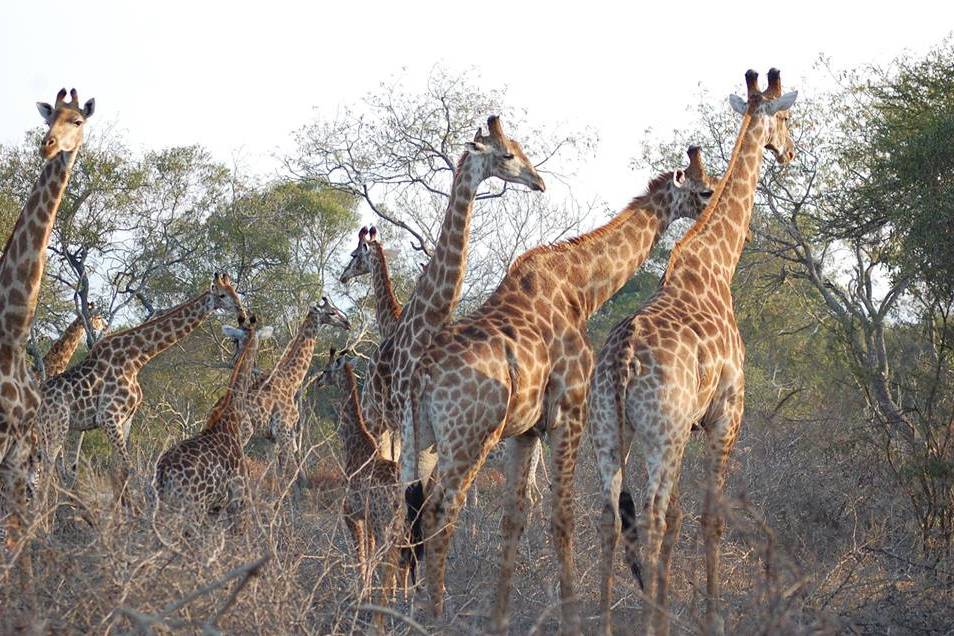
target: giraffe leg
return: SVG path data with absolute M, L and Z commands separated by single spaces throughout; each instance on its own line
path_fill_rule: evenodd
M 643 550 L 644 558 L 640 560 L 644 566 L 644 598 L 647 606 L 645 624 L 646 634 L 652 634 L 668 617 L 663 607 L 656 602 L 668 586 L 668 581 L 663 581 L 668 574 L 668 563 L 663 562 L 663 541 L 667 531 L 667 519 L 673 519 L 669 515 L 669 506 L 677 485 L 685 447 L 688 440 L 689 425 L 676 419 L 663 421 L 656 431 L 687 431 L 681 436 L 659 435 L 646 441 L 652 451 L 647 453 L 648 478 L 644 502 L 644 516 L 646 539 Z
M 574 527 L 573 502 L 573 481 L 584 422 L 584 411 L 586 403 L 586 385 L 582 389 L 568 392 L 560 403 L 554 427 L 548 428 L 551 439 L 553 459 L 551 537 L 560 565 L 560 592 L 562 608 L 561 632 L 568 634 L 581 634 L 579 611 L 574 590 L 576 569 L 572 546 Z
M 668 588 L 672 551 L 678 540 L 681 528 L 683 514 L 679 498 L 678 487 L 678 474 L 671 493 L 665 519 L 665 533 L 662 540 L 659 565 L 659 574 L 656 595 L 656 603 L 663 613 L 668 613 L 669 607 Z M 662 636 L 667 636 L 669 629 L 669 620 L 663 620 L 657 627 L 657 633 Z
M 247 478 L 246 474 L 240 474 L 230 479 L 228 485 L 228 502 L 226 508 L 226 512 L 227 516 L 230 520 L 232 530 L 237 533 L 243 533 L 247 525 L 247 517 L 250 510 L 248 495 Z
M 443 614 L 445 569 L 450 540 L 459 514 L 465 500 L 467 491 L 487 456 L 499 438 L 499 431 L 491 434 L 477 447 L 462 445 L 455 448 L 443 443 L 438 454 L 438 477 L 431 494 L 426 500 L 423 514 L 425 522 L 426 579 L 434 616 L 439 617 Z
M 100 403 L 97 414 L 97 424 L 105 433 L 112 447 L 113 455 L 113 468 L 111 472 L 111 478 L 115 497 L 125 505 L 129 505 L 128 488 L 128 480 L 132 473 L 132 462 L 126 444 L 127 427 L 133 413 L 138 405 L 135 401 L 130 402 L 129 396 L 121 393 L 104 397 Z
M 506 511 L 503 519 L 500 567 L 496 590 L 492 629 L 494 633 L 507 633 L 508 626 L 510 591 L 519 541 L 526 524 L 529 501 L 528 494 L 528 480 L 538 437 L 534 433 L 510 438 L 507 442 L 509 453 L 507 469 L 507 492 Z
M 30 510 L 27 487 L 29 454 L 29 442 L 16 439 L 0 462 L 0 492 L 3 496 L 2 511 L 7 514 L 5 545 L 7 552 L 15 556 L 16 561 L 10 565 L 19 573 L 19 593 L 12 598 L 8 597 L 4 604 L 15 602 L 18 597 L 26 606 L 28 610 L 33 608 L 35 597 L 33 585 L 33 572 L 31 546 L 26 533 L 30 526 Z M 14 586 L 4 586 L 8 591 Z
M 367 566 L 368 556 L 366 552 L 367 544 L 365 533 L 364 521 L 346 512 L 345 515 L 345 521 L 352 537 L 355 549 L 358 568 L 358 577 L 360 582 L 359 589 L 359 595 L 363 598 L 366 589 L 367 581 Z
M 625 490 L 625 501 L 623 487 L 628 451 L 632 438 L 631 428 L 620 425 L 614 395 L 599 391 L 594 391 L 590 398 L 589 424 L 596 455 L 604 502 L 600 523 L 602 554 L 600 592 L 601 631 L 605 634 L 612 634 L 611 605 L 615 555 L 623 528 L 623 521 L 620 508 L 622 500 L 626 503 L 627 526 L 625 535 L 627 558 L 634 575 L 642 586 L 638 559 L 633 559 L 637 554 L 635 531 L 635 512 L 630 493 Z
M 720 614 L 720 583 L 719 579 L 720 561 L 720 545 L 724 524 L 720 510 L 729 454 L 737 436 L 742 416 L 742 398 L 739 397 L 738 404 L 726 406 L 727 414 L 707 428 L 708 441 L 706 459 L 706 490 L 702 518 L 702 530 L 705 544 L 707 589 L 706 608 L 706 628 L 708 633 L 720 635 L 724 632 L 723 620 Z

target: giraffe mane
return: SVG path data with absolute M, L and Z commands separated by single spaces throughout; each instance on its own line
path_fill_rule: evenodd
M 730 161 L 722 178 L 716 188 L 706 207 L 683 237 L 676 243 L 671 252 L 667 267 L 660 284 L 663 285 L 669 282 L 671 273 L 674 269 L 672 266 L 680 256 L 686 245 L 707 226 L 719 205 L 726 186 L 735 169 L 744 136 L 751 122 L 751 113 L 747 111 L 743 118 L 737 138 L 730 156 Z
M 649 182 L 644 193 L 632 199 L 628 205 L 605 224 L 586 233 L 551 244 L 543 244 L 532 248 L 518 257 L 510 267 L 507 273 L 514 272 L 523 267 L 526 262 L 539 255 L 553 253 L 557 253 L 592 242 L 617 229 L 619 225 L 624 224 L 635 211 L 646 208 L 649 198 L 672 180 L 675 171 L 668 171 L 658 175 Z

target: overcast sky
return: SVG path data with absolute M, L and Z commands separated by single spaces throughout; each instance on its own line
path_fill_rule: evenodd
M 140 149 L 199 143 L 227 162 L 239 156 L 243 164 L 265 174 L 276 169 L 273 154 L 290 146 L 290 132 L 313 118 L 315 109 L 332 114 L 339 106 L 357 101 L 383 79 L 403 70 L 422 79 L 438 61 L 453 69 L 478 68 L 483 86 L 507 86 L 512 105 L 526 108 L 534 123 L 567 123 L 575 129 L 594 127 L 601 140 L 595 157 L 576 177 L 581 192 L 599 194 L 611 207 L 620 207 L 646 183 L 627 167 L 648 127 L 664 132 L 688 122 L 687 105 L 694 104 L 701 84 L 717 95 L 743 91 L 743 71 L 751 67 L 763 74 L 773 65 L 782 69 L 785 88 L 799 88 L 800 83 L 824 84 L 811 67 L 823 52 L 839 67 L 889 60 L 905 50 L 921 52 L 938 43 L 954 26 L 954 2 L 892 2 L 893 11 L 877 9 L 878 3 L 803 2 L 658 2 L 576 3 L 573 9 L 556 9 L 557 3 L 417 2 L 364 3 L 359 1 L 294 3 L 276 0 L 247 3 L 167 0 L 152 2 L 5 1 L 0 12 L 0 82 L 0 143 L 18 143 L 26 130 L 41 123 L 33 102 L 52 101 L 59 87 L 78 87 L 81 99 L 97 98 L 96 122 L 114 122 L 133 146 Z

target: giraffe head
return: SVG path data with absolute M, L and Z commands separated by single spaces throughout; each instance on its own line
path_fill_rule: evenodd
M 239 329 L 242 335 L 242 346 L 233 369 L 233 375 L 230 383 L 232 390 L 239 392 L 239 399 L 244 400 L 252 380 L 252 372 L 254 368 L 260 339 L 256 324 L 257 320 L 255 314 L 250 314 L 247 318 L 243 315 L 239 317 Z
M 701 149 L 697 146 L 690 146 L 688 150 L 689 164 L 687 168 L 660 174 L 650 182 L 646 197 L 651 205 L 662 218 L 665 226 L 678 218 L 697 218 L 708 204 L 719 179 L 709 176 L 706 172 L 702 159 Z
M 487 158 L 487 172 L 484 177 L 496 177 L 508 182 L 523 184 L 535 191 L 545 192 L 545 184 L 532 163 L 527 157 L 519 143 L 504 135 L 499 116 L 492 115 L 487 119 L 488 134 L 484 136 L 479 128 L 473 141 L 467 144 L 468 152 Z
M 311 305 L 306 320 L 310 328 L 317 330 L 318 325 L 331 325 L 346 330 L 351 330 L 350 322 L 346 315 L 338 308 L 337 308 L 327 296 L 322 296 L 320 301 Z
M 779 69 L 771 68 L 768 74 L 768 88 L 764 91 L 760 91 L 758 85 L 758 74 L 752 70 L 747 71 L 746 78 L 748 99 L 746 100 L 736 95 L 730 95 L 730 103 L 733 109 L 743 115 L 749 115 L 752 119 L 751 126 L 757 124 L 764 126 L 765 149 L 771 150 L 779 164 L 785 164 L 794 159 L 795 151 L 788 125 L 789 110 L 797 98 L 797 91 L 782 94 Z
M 227 274 L 216 272 L 211 283 L 209 293 L 211 297 L 214 310 L 235 311 L 239 324 L 243 324 L 247 318 L 244 307 L 231 279 Z
M 337 352 L 333 345 L 329 350 L 328 359 L 323 369 L 321 374 L 316 381 L 317 387 L 329 386 L 333 385 L 340 388 L 344 376 L 341 372 L 348 361 L 348 356 L 346 351 Z
M 93 115 L 95 107 L 95 99 L 90 99 L 81 108 L 76 90 L 72 88 L 70 92 L 71 102 L 66 101 L 66 89 L 62 89 L 58 92 L 54 106 L 44 102 L 37 102 L 37 107 L 41 115 L 48 126 L 48 130 L 41 143 L 40 151 L 44 159 L 49 160 L 61 152 L 72 152 L 79 148 L 83 140 L 83 130 L 86 120 Z
M 89 311 L 89 324 L 94 331 L 97 337 L 102 335 L 108 327 L 108 323 L 106 320 L 98 310 L 98 308 L 94 302 L 89 302 L 87 306 Z
M 362 227 L 358 236 L 358 244 L 355 250 L 351 251 L 351 259 L 339 279 L 341 283 L 347 283 L 354 278 L 364 275 L 369 274 L 371 270 L 369 242 L 377 240 L 377 229 L 372 225 L 370 229 L 366 226 Z

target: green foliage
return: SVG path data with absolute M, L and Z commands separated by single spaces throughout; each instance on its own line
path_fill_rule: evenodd
M 844 235 L 870 234 L 881 229 L 885 238 L 897 244 L 893 262 L 899 275 L 915 275 L 949 298 L 954 290 L 954 146 L 951 142 L 954 137 L 954 40 L 949 40 L 922 58 L 903 57 L 886 69 L 872 69 L 870 78 L 857 79 L 850 89 L 865 105 L 865 116 L 846 126 L 851 134 L 841 149 L 845 163 L 859 166 L 861 181 L 846 199 L 846 208 L 833 226 Z

